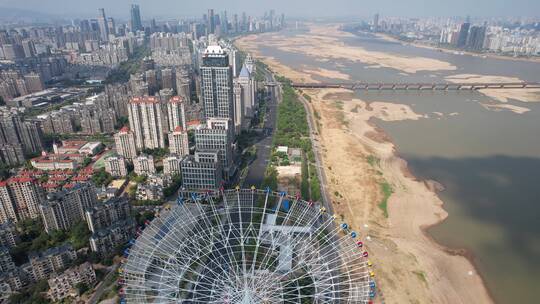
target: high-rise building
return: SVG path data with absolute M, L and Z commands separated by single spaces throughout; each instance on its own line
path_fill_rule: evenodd
M 169 143 L 169 149 L 172 154 L 176 154 L 182 156 L 189 155 L 189 146 L 188 135 L 187 131 L 179 126 L 177 126 L 175 130 L 168 135 Z
M 37 218 L 40 216 L 39 205 L 45 200 L 43 189 L 38 185 L 37 181 L 31 178 L 21 177 L 13 177 L 4 182 L 0 182 L 0 205 L 3 210 L 0 211 L 0 216 L 11 220 L 15 222 L 29 218 Z
M 213 118 L 222 118 L 234 120 L 233 95 L 232 73 L 227 53 L 219 46 L 209 46 L 205 51 L 202 59 L 203 63 L 201 67 L 201 89 L 203 106 L 206 119 Z
M 97 196 L 94 186 L 90 183 L 81 183 L 76 185 L 70 189 L 48 194 L 47 196 L 47 200 L 40 205 L 41 216 L 46 230 L 49 233 L 55 230 L 67 230 L 79 222 L 84 218 L 84 210 L 95 206 L 97 202 Z
M 190 103 L 191 97 L 191 77 L 190 79 L 189 74 L 190 73 L 185 70 L 179 70 L 181 71 L 177 71 L 175 76 L 176 80 L 175 82 L 177 95 L 183 97 L 185 101 L 185 102 Z
M 170 98 L 167 104 L 168 124 L 169 132 L 175 131 L 180 126 L 183 130 L 187 129 L 186 123 L 185 104 L 184 99 L 180 96 L 175 96 Z
M 109 173 L 110 175 L 114 177 L 124 177 L 128 175 L 125 158 L 122 156 L 111 156 L 105 159 L 105 171 Z
M 101 8 L 97 11 L 99 11 L 98 20 L 99 29 L 100 33 L 100 37 L 102 41 L 108 41 L 109 32 L 108 28 L 107 19 L 105 13 L 105 9 L 103 8 Z
M 183 158 L 184 157 L 179 155 L 173 154 L 171 154 L 163 159 L 163 170 L 164 174 L 172 176 L 177 175 L 181 173 L 181 163 Z
M 244 117 L 244 114 L 243 114 L 245 106 L 244 91 L 241 84 L 236 78 L 233 83 L 233 92 L 234 110 L 234 114 L 235 122 L 234 120 L 235 132 L 238 134 L 241 130 Z
M 91 250 L 98 253 L 102 255 L 107 255 L 115 252 L 115 248 L 124 244 L 134 236 L 136 229 L 136 224 L 135 219 L 129 218 L 127 219 L 118 221 L 107 227 L 99 230 L 92 234 L 89 240 Z
M 110 18 L 107 18 L 107 23 L 108 33 L 111 35 L 116 36 L 116 27 L 114 19 L 112 17 L 108 17 Z
M 148 155 L 142 154 L 133 159 L 134 171 L 136 174 L 141 175 L 148 175 L 153 174 L 157 171 L 156 170 L 153 157 L 152 155 Z
M 457 45 L 458 47 L 462 47 L 466 46 L 468 35 L 469 33 L 470 23 L 466 22 L 462 24 L 461 24 L 458 37 L 457 40 Z
M 166 68 L 161 70 L 161 88 L 166 89 L 171 89 L 175 90 L 176 86 L 174 82 L 175 81 L 175 77 L 172 69 L 170 68 Z
M 129 119 L 131 130 L 134 130 L 136 146 L 138 150 L 147 149 L 165 148 L 164 127 L 164 118 L 159 99 L 155 97 L 135 97 L 130 101 L 129 108 Z
M 16 149 L 15 145 L 21 145 L 25 153 L 30 154 L 39 152 L 42 150 L 41 135 L 36 121 L 22 121 L 18 113 L 7 111 L 0 111 L 0 145 L 13 145 Z M 23 157 L 22 152 L 16 159 Z
M 207 19 L 208 17 L 207 24 L 207 34 L 214 34 L 215 32 L 215 21 L 214 10 L 212 9 L 208 9 Z
M 134 132 L 130 131 L 128 127 L 123 127 L 118 133 L 114 135 L 115 144 L 116 150 L 118 154 L 124 156 L 126 159 L 131 160 L 137 156 L 137 150 Z
M 207 120 L 207 127 L 202 129 L 195 130 L 195 148 L 197 152 L 218 151 L 218 160 L 220 161 L 223 172 L 223 177 L 228 180 L 229 177 L 234 173 L 233 160 L 233 152 L 232 148 L 233 136 L 232 129 L 230 125 L 232 123 L 229 120 L 212 118 L 212 119 Z
M 25 83 L 29 93 L 33 93 L 37 92 L 42 91 L 44 90 L 45 86 L 42 79 L 40 74 L 33 72 L 32 73 L 26 74 L 23 76 L 25 81 Z
M 243 92 L 243 98 L 244 102 L 243 115 L 246 117 L 253 117 L 254 113 L 256 94 L 256 85 L 255 80 L 253 76 L 253 71 L 254 67 L 251 60 L 249 54 L 240 72 L 238 79 L 238 83 L 242 86 Z
M 149 70 L 145 71 L 145 76 L 146 82 L 148 85 L 149 95 L 154 95 L 155 92 L 159 90 L 157 76 L 156 70 L 152 69 Z
M 143 29 L 141 17 L 140 13 L 140 9 L 139 5 L 133 4 L 132 3 L 130 12 L 131 18 L 131 30 L 134 32 L 138 31 Z
M 187 190 L 214 190 L 218 188 L 222 185 L 222 170 L 217 151 L 211 152 L 196 152 L 194 156 L 189 155 L 184 158 L 181 164 L 182 183 L 184 188 Z
M 470 31 L 467 39 L 467 43 L 466 47 L 469 49 L 478 51 L 483 49 L 484 44 L 486 29 L 486 27 L 482 26 L 471 26 Z
M 379 15 L 377 12 L 374 16 L 373 23 L 373 29 L 374 31 L 378 31 L 379 27 Z
M 109 226 L 110 226 L 119 221 L 127 219 L 130 217 L 131 210 L 131 206 L 128 199 L 125 197 L 114 197 L 106 201 L 102 204 L 97 205 L 91 208 L 86 209 L 85 214 L 85 220 L 87 223 L 90 231 L 94 233 Z

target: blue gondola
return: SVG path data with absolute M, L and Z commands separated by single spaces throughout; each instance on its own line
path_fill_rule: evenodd
M 347 229 L 348 227 L 348 225 L 346 223 L 342 223 L 341 226 L 342 229 Z
M 371 288 L 375 288 L 376 286 L 376 285 L 375 281 L 370 281 L 369 284 Z
M 356 232 L 352 231 L 354 232 L 350 232 L 352 233 L 350 234 L 352 238 L 356 238 L 357 235 Z

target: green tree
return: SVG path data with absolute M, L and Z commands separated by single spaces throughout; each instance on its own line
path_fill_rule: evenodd
M 106 173 L 105 168 L 102 168 L 98 170 L 92 175 L 92 180 L 94 184 L 98 187 L 100 187 L 104 185 L 108 185 L 113 179 L 111 175 L 107 172 Z

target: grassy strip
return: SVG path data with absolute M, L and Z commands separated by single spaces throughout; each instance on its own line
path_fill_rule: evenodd
M 385 217 L 388 218 L 388 209 L 387 211 L 388 200 L 393 193 L 393 191 L 392 186 L 386 181 L 382 181 L 384 182 L 380 183 L 382 194 L 383 192 L 383 198 L 379 204 L 378 203 L 378 207 L 382 210 Z

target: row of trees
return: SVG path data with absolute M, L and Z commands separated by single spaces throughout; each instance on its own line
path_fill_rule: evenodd
M 276 77 L 281 82 L 283 90 L 283 99 L 278 107 L 277 128 L 273 142 L 274 146 L 286 146 L 294 148 L 301 148 L 304 153 L 302 164 L 302 179 L 300 187 L 302 197 L 316 201 L 321 199 L 320 183 L 315 165 L 315 158 L 309 133 L 310 132 L 307 117 L 307 113 L 303 105 L 298 99 L 298 95 L 292 87 L 290 80 L 283 77 Z

